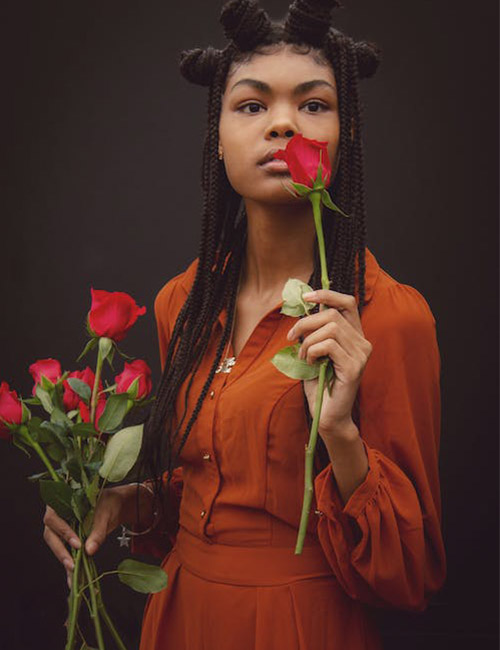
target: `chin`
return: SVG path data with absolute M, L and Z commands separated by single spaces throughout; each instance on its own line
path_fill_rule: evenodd
M 236 190 L 244 199 L 258 203 L 276 205 L 293 205 L 304 201 L 308 201 L 307 197 L 294 197 L 288 190 L 283 187 L 281 183 L 289 184 L 291 180 L 291 175 L 284 175 L 271 177 L 265 182 L 259 182 L 254 184 L 251 188 L 246 186 L 240 190 Z

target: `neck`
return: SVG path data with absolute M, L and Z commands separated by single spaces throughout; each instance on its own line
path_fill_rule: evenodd
M 312 208 L 308 199 L 295 204 L 275 205 L 264 204 L 245 199 L 247 219 L 247 242 L 242 271 L 240 293 L 245 294 L 253 299 L 262 301 L 278 299 L 287 280 L 292 277 L 307 282 L 312 274 L 314 263 L 314 245 L 316 237 Z

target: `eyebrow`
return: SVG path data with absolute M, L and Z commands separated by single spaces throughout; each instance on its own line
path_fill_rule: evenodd
M 292 90 L 292 95 L 295 96 L 305 93 L 314 88 L 321 86 L 326 86 L 330 88 L 334 91 L 336 91 L 335 86 L 323 79 L 314 79 L 299 84 Z M 267 94 L 272 94 L 272 90 L 268 83 L 259 80 L 248 78 L 244 78 L 235 83 L 232 87 L 230 93 L 239 85 L 248 85 Z

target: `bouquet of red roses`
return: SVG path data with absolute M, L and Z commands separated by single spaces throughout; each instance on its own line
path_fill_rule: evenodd
M 74 650 L 78 631 L 82 639 L 84 649 L 89 647 L 78 624 L 82 598 L 87 606 L 93 623 L 98 649 L 105 650 L 102 623 L 107 626 L 118 648 L 126 649 L 104 605 L 99 583 L 103 576 L 116 573 L 121 581 L 137 591 L 147 593 L 160 591 L 167 586 L 167 576 L 161 568 L 131 559 L 124 559 L 114 571 L 99 575 L 93 558 L 85 553 L 85 541 L 91 531 L 96 505 L 105 484 L 123 481 L 138 459 L 142 441 L 143 425 L 123 427 L 124 417 L 134 408 L 143 406 L 152 401 L 148 397 L 152 387 L 150 369 L 145 361 L 138 359 L 124 363 L 124 370 L 114 377 L 114 383 L 103 388 L 103 365 L 106 360 L 112 369 L 115 351 L 128 360 L 133 359 L 121 351 L 117 345 L 146 309 L 137 305 L 127 293 L 91 289 L 91 308 L 87 316 L 87 330 L 90 338 L 77 361 L 97 347 L 97 358 L 95 373 L 88 365 L 84 370 L 62 371 L 60 362 L 51 358 L 36 361 L 29 368 L 34 380 L 32 396 L 23 400 L 4 380 L 0 385 L 0 438 L 10 441 L 28 455 L 34 449 L 45 466 L 45 471 L 28 478 L 39 483 L 41 498 L 78 533 L 81 543 L 79 549 L 72 549 L 74 568 L 68 603 L 67 637 L 66 650 Z M 33 415 L 29 407 L 41 408 L 40 416 Z

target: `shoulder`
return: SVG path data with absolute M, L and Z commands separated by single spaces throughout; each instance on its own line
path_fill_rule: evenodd
M 175 319 L 179 311 L 185 301 L 195 276 L 199 258 L 195 258 L 184 270 L 171 278 L 162 286 L 156 295 L 154 302 L 155 315 L 158 320 L 164 320 L 172 318 L 175 314 Z
M 362 323 L 365 334 L 368 340 L 391 337 L 413 337 L 426 333 L 435 336 L 436 320 L 428 302 L 419 290 L 411 285 L 400 282 L 380 267 L 378 276 L 370 302 L 366 306 L 362 316 Z

